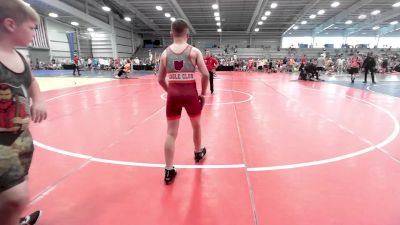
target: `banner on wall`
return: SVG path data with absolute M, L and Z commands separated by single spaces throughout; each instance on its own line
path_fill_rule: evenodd
M 67 32 L 66 34 L 67 36 L 69 47 L 70 53 L 70 57 L 72 61 L 75 53 L 76 53 L 75 50 L 75 32 Z

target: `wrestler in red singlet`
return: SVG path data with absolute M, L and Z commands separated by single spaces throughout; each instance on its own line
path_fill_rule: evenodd
M 206 92 L 208 83 L 208 72 L 201 52 L 196 48 L 186 43 L 189 35 L 188 23 L 182 19 L 178 19 L 171 24 L 171 33 L 174 43 L 165 50 L 161 56 L 158 80 L 163 89 L 168 93 L 166 107 L 166 111 L 168 126 L 167 137 L 165 143 L 165 158 L 166 164 L 164 181 L 167 185 L 172 182 L 176 176 L 177 172 L 173 165 L 174 152 L 175 148 L 175 141 L 177 136 L 182 109 L 184 107 L 190 118 L 193 130 L 194 154 L 195 161 L 198 162 L 204 158 L 206 154 L 206 148 L 201 147 L 201 136 L 200 117 L 202 108 L 204 104 L 204 96 Z M 199 96 L 196 88 L 195 73 L 196 65 L 202 74 L 201 83 L 201 95 Z M 166 78 L 169 80 L 167 85 Z
M 166 50 L 166 66 L 167 78 L 169 82 L 168 91 L 166 110 L 167 119 L 172 120 L 179 119 L 181 116 L 182 107 L 183 109 L 184 107 L 190 117 L 195 117 L 201 115 L 201 105 L 199 101 L 199 97 L 196 86 L 195 75 L 194 77 L 195 69 L 190 54 L 193 47 L 187 44 L 186 48 L 181 52 L 177 53 L 173 51 L 169 46 Z

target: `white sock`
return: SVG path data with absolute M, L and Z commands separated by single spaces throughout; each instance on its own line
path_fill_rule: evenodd
M 166 166 L 165 169 L 169 170 L 173 170 L 174 168 L 174 166 L 169 166 L 171 167 Z

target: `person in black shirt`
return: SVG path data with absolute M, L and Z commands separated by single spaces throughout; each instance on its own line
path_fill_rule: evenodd
M 367 58 L 365 59 L 362 67 L 364 68 L 365 72 L 365 78 L 363 83 L 367 83 L 367 79 L 368 71 L 370 71 L 371 72 L 372 82 L 374 85 L 376 82 L 375 83 L 374 72 L 376 64 L 376 62 L 374 58 L 372 56 L 372 52 L 368 53 Z

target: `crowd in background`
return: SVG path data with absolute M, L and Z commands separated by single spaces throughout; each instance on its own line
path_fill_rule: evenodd
M 362 64 L 363 60 L 367 57 L 367 54 L 359 54 L 356 51 L 347 55 L 339 54 L 332 56 L 327 56 L 326 52 L 321 53 L 319 57 L 314 57 L 308 58 L 308 55 L 296 56 L 289 56 L 282 58 L 258 58 L 240 59 L 235 55 L 232 57 L 219 57 L 220 65 L 225 66 L 234 66 L 236 71 L 253 71 L 276 72 L 295 72 L 299 71 L 301 65 L 311 62 L 326 71 L 326 75 L 340 74 L 348 72 L 351 67 L 351 59 L 353 55 L 357 54 L 360 59 Z M 384 73 L 399 72 L 400 57 L 398 53 L 391 52 L 390 54 L 377 55 L 370 55 L 375 59 L 376 63 L 375 71 L 379 73 Z
M 266 57 L 258 58 L 250 58 L 242 59 L 238 57 L 234 48 L 223 52 L 232 54 L 215 55 L 219 62 L 220 66 L 233 68 L 234 71 L 246 71 L 251 72 L 256 71 L 260 71 L 268 73 L 285 72 L 299 72 L 304 64 L 313 64 L 318 70 L 318 74 L 329 75 L 348 74 L 352 74 L 351 65 L 354 54 L 359 58 L 361 70 L 363 62 L 368 54 L 360 54 L 355 50 L 347 54 L 328 55 L 324 49 L 317 57 L 308 57 L 307 55 L 293 54 L 293 51 L 289 51 L 287 57 L 279 58 L 270 58 Z M 103 57 L 83 58 L 78 57 L 75 63 L 81 69 L 93 71 L 100 70 L 117 70 L 124 67 L 129 63 L 132 71 L 135 66 L 144 65 L 148 65 L 157 70 L 160 56 L 149 51 L 148 57 L 142 58 L 135 57 L 125 58 L 107 58 Z M 376 61 L 372 72 L 379 73 L 383 73 L 400 72 L 400 54 L 393 51 L 386 51 L 381 54 L 370 55 Z M 41 63 L 36 58 L 36 63 L 32 62 L 32 69 L 62 69 L 64 64 L 68 64 L 67 60 L 53 60 L 48 63 Z

